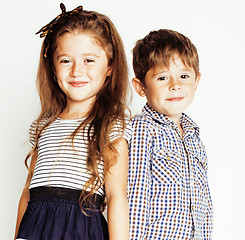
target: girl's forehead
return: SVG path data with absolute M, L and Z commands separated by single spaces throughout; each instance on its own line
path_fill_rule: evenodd
M 73 44 L 77 44 L 79 46 L 88 46 L 86 45 L 95 46 L 101 48 L 100 44 L 99 44 L 97 39 L 92 35 L 87 33 L 88 32 L 66 32 L 57 38 L 57 45 L 60 45 L 68 47 L 73 47 L 72 43 Z
M 63 56 L 68 56 L 74 58 L 82 57 L 87 56 L 102 57 L 107 59 L 107 57 L 106 53 L 103 48 L 99 45 L 94 37 L 86 34 L 87 33 L 65 33 L 57 39 L 57 45 L 53 55 L 54 60 Z
M 59 46 L 66 46 L 64 45 L 70 46 L 71 41 L 72 42 L 77 42 L 82 44 L 80 45 L 93 45 L 94 47 L 102 49 L 104 51 L 106 50 L 103 48 L 101 43 L 99 39 L 90 31 L 81 31 L 76 30 L 78 31 L 66 32 L 65 32 L 59 36 L 58 37 L 56 41 L 56 45 Z
M 91 32 L 87 31 L 82 31 L 74 30 L 72 31 L 66 31 L 61 34 L 60 33 L 57 37 L 57 41 L 61 40 L 59 39 L 68 38 L 90 38 L 91 41 L 95 41 L 96 40 L 94 35 Z

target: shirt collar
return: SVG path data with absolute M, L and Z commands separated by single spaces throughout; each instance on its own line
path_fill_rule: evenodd
M 180 119 L 180 123 L 183 130 L 183 134 L 184 132 L 187 136 L 188 132 L 189 134 L 193 133 L 193 134 L 195 133 L 198 137 L 200 133 L 200 130 L 196 123 L 189 117 L 184 113 L 183 112 Z
M 147 115 L 154 119 L 162 124 L 170 126 L 174 129 L 178 129 L 177 125 L 170 119 L 163 114 L 160 113 L 155 110 L 147 103 L 146 104 L 143 109 L 142 112 L 143 115 Z M 198 136 L 199 134 L 199 128 L 195 122 L 189 117 L 184 113 L 182 113 L 181 116 L 180 120 L 180 124 L 182 127 L 184 133 L 196 133 Z

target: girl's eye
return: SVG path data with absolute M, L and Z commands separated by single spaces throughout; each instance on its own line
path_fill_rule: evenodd
M 65 60 L 61 60 L 60 63 L 67 63 L 71 62 L 67 59 L 63 59 Z
M 95 62 L 93 59 L 85 59 L 85 63 L 90 63 Z

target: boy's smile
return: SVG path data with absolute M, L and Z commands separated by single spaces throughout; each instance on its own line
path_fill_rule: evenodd
M 176 54 L 170 59 L 169 68 L 161 67 L 151 69 L 147 72 L 144 85 L 137 79 L 133 79 L 133 84 L 137 92 L 142 96 L 146 96 L 148 102 L 151 107 L 155 110 L 165 115 L 179 125 L 179 120 L 182 112 L 189 106 L 193 99 L 195 94 L 200 77 L 200 73 L 197 77 L 195 74 L 194 69 L 189 67 L 184 64 L 177 54 Z
M 169 101 L 173 101 L 171 102 L 177 101 L 181 101 L 181 100 L 185 98 L 183 97 L 177 97 L 175 98 L 170 98 L 165 100 Z

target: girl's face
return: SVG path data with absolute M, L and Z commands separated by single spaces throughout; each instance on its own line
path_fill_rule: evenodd
M 87 109 L 94 103 L 97 94 L 104 84 L 106 77 L 111 75 L 111 71 L 108 65 L 108 60 L 105 51 L 97 43 L 95 38 L 88 33 L 80 32 L 78 33 L 66 33 L 57 39 L 57 48 L 54 53 L 53 57 L 54 65 L 54 72 L 59 86 L 66 95 L 68 107 L 78 103 L 80 107 Z

